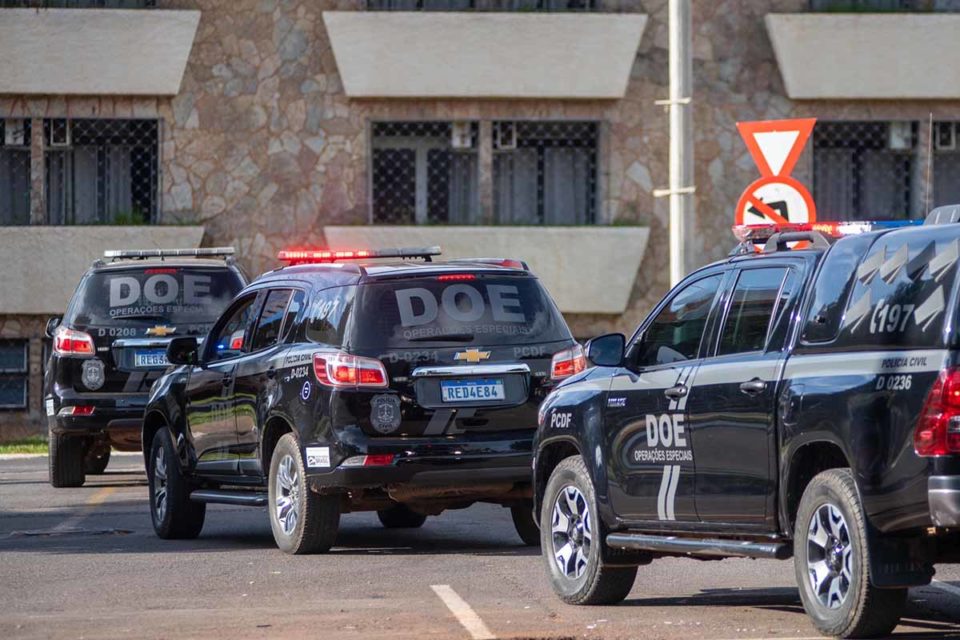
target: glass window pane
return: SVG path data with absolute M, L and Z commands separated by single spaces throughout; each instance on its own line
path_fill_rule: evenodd
M 230 313 L 229 319 L 216 330 L 209 338 L 211 345 L 207 351 L 207 356 L 211 361 L 224 359 L 240 355 L 246 351 L 244 341 L 247 330 L 251 324 L 257 295 L 253 294 L 243 299 Z
M 645 331 L 637 356 L 636 364 L 641 367 L 664 364 L 696 358 L 709 314 L 721 281 L 721 275 L 714 275 L 689 284 L 679 291 L 659 313 Z
M 288 302 L 291 294 L 290 289 L 272 291 L 268 294 L 262 309 L 252 341 L 251 351 L 257 351 L 272 346 L 277 342 L 285 315 Z
M 734 289 L 730 306 L 721 335 L 718 355 L 723 355 L 759 351 L 765 348 L 768 331 L 778 299 L 778 295 L 786 272 L 785 268 L 748 269 L 741 273 Z
M 849 236 L 837 242 L 827 254 L 822 264 L 814 287 L 814 297 L 810 306 L 802 336 L 803 342 L 826 342 L 834 340 L 838 334 L 845 304 L 853 282 L 856 271 L 855 266 L 863 256 L 873 241 L 871 236 Z M 837 274 L 848 274 L 847 278 L 837 277 Z
M 0 340 L 0 373 L 25 373 L 28 368 L 28 362 L 27 358 L 28 344 L 27 340 Z
M 0 376 L 0 408 L 5 409 L 25 409 L 27 406 L 27 376 L 20 377 Z
M 335 347 L 341 346 L 353 303 L 356 287 L 352 286 L 346 286 L 327 289 L 317 293 L 310 307 L 306 332 L 307 338 L 314 342 Z

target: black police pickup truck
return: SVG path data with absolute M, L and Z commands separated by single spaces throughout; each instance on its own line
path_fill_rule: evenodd
M 155 531 L 162 538 L 194 537 L 203 527 L 206 502 L 267 506 L 275 540 L 285 553 L 325 552 L 334 542 L 341 512 L 375 509 L 386 527 L 419 527 L 429 515 L 483 501 L 511 507 L 518 532 L 526 544 L 539 544 L 539 534 L 532 516 L 532 493 L 529 469 L 538 405 L 558 380 L 584 369 L 584 357 L 546 291 L 523 263 L 507 260 L 431 262 L 437 249 L 341 252 L 285 251 L 280 256 L 293 264 L 261 276 L 231 303 L 198 350 L 195 339 L 174 339 L 168 350 L 169 361 L 183 365 L 166 373 L 154 386 L 145 415 L 142 439 L 149 480 L 151 509 Z M 394 258 L 393 262 L 375 263 L 374 258 Z
M 233 262 L 231 247 L 222 248 L 129 250 L 109 251 L 89 269 L 80 282 L 62 318 L 51 318 L 47 328 L 53 347 L 45 375 L 44 394 L 49 434 L 49 478 L 53 487 L 74 487 L 84 484 L 86 474 L 102 473 L 108 463 L 111 449 L 139 451 L 143 413 L 150 387 L 168 365 L 165 355 L 167 345 L 174 336 L 203 336 L 231 299 L 246 283 L 246 277 Z
M 694 272 L 669 293 L 628 342 L 621 334 L 598 337 L 587 345 L 589 369 L 561 383 L 542 404 L 535 453 L 534 477 L 544 560 L 553 588 L 565 602 L 579 604 L 613 603 L 627 597 L 640 566 L 660 557 L 793 559 L 804 608 L 822 633 L 846 637 L 882 636 L 897 626 L 909 587 L 930 582 L 935 564 L 960 561 L 960 352 L 957 262 L 960 248 L 960 208 L 934 211 L 925 225 L 871 231 L 871 225 L 849 223 L 787 229 L 744 228 L 739 231 L 770 237 L 759 254 L 748 242 L 736 256 Z M 819 231 L 862 232 L 830 241 Z

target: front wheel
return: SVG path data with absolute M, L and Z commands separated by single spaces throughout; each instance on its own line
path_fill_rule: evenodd
M 573 456 L 563 460 L 554 470 L 546 486 L 540 514 L 540 529 L 542 554 L 553 589 L 562 600 L 568 604 L 587 605 L 612 604 L 622 601 L 629 593 L 635 581 L 637 567 L 611 567 L 604 561 L 602 551 L 604 527 L 597 514 L 594 488 L 582 457 Z
M 168 428 L 163 428 L 154 435 L 147 467 L 149 497 L 153 526 L 156 534 L 162 539 L 193 539 L 199 535 L 204 525 L 206 504 L 190 500 L 190 482 L 182 471 L 174 444 L 173 435 Z
M 794 554 L 796 575 L 803 605 L 814 625 L 822 634 L 847 638 L 863 638 L 888 635 L 898 624 L 906 603 L 907 589 L 880 589 L 870 584 L 870 566 L 866 535 L 866 523 L 855 482 L 849 469 L 832 469 L 817 475 L 805 489 L 799 506 L 794 535 Z
M 320 495 L 310 490 L 307 485 L 303 460 L 298 442 L 293 433 L 287 433 L 279 439 L 271 460 L 269 480 L 269 507 L 271 526 L 277 546 L 286 553 L 293 554 L 323 553 L 329 550 L 335 542 L 340 519 L 340 497 L 336 495 Z

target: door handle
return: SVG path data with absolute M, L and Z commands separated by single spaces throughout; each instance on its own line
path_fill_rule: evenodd
M 270 379 L 274 379 L 277 375 L 277 371 L 275 367 L 270 367 L 266 372 L 266 376 Z
M 232 380 L 232 376 L 230 375 L 224 375 L 222 378 L 222 386 L 227 387 L 231 384 Z
M 686 396 L 688 392 L 688 388 L 685 385 L 681 384 L 673 387 L 669 388 L 664 391 L 664 395 L 669 398 L 674 399 L 678 399 Z
M 744 393 L 750 395 L 755 395 L 761 393 L 766 389 L 767 383 L 759 379 L 754 379 L 749 381 L 745 382 L 740 385 L 740 390 Z

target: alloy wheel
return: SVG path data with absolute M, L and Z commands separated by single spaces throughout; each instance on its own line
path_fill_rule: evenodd
M 299 479 L 297 468 L 292 456 L 288 454 L 283 457 L 278 465 L 277 476 L 277 488 L 275 500 L 275 513 L 281 528 L 285 535 L 292 535 L 295 529 L 300 516 L 301 502 Z
M 807 540 L 807 560 L 810 583 L 814 594 L 822 606 L 831 609 L 839 608 L 845 601 L 851 585 L 853 572 L 853 548 L 847 523 L 841 511 L 834 505 L 828 503 L 820 506 L 814 513 L 809 524 Z
M 157 452 L 154 463 L 153 477 L 154 507 L 157 519 L 157 522 L 162 522 L 165 516 L 167 509 L 167 473 L 164 446 L 159 446 Z
M 554 558 L 561 573 L 569 579 L 579 579 L 588 567 L 590 550 L 592 543 L 592 525 L 588 505 L 585 497 L 577 487 L 571 485 L 563 488 L 557 495 L 553 509 L 551 528 Z

